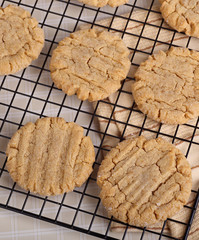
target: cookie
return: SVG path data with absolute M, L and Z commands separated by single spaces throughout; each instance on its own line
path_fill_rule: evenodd
M 160 10 L 165 21 L 173 28 L 179 32 L 184 32 L 188 35 L 190 36 L 199 37 L 199 28 L 198 24 L 199 20 L 199 2 L 196 0 L 191 1 L 183 0 L 159 0 L 162 5 L 161 4 Z
M 44 43 L 44 33 L 42 29 L 38 27 L 38 23 L 36 19 L 31 17 L 30 13 L 22 8 L 14 5 L 10 5 L 4 8 L 0 8 L 0 70 L 0 75 L 5 75 L 15 73 L 27 67 L 33 60 L 37 59 L 43 47 Z
M 164 123 L 171 124 L 182 124 L 199 115 L 199 53 L 195 51 L 191 51 L 187 49 L 172 47 L 168 51 L 164 52 L 162 51 L 149 57 L 148 60 L 142 63 L 135 74 L 136 81 L 132 87 L 133 96 L 140 110 L 154 120 Z
M 64 38 L 53 52 L 50 64 L 51 77 L 57 87 L 63 90 L 66 94 L 70 95 L 77 94 L 78 98 L 82 100 L 96 101 L 105 98 L 120 88 L 122 80 L 126 78 L 130 67 L 129 52 L 123 41 L 117 36 L 107 31 L 99 32 L 93 29 L 87 29 L 85 30 L 81 30 L 73 33 L 68 37 Z
M 173 145 L 160 138 L 149 140 L 142 136 L 135 139 L 129 139 L 120 143 L 106 155 L 105 159 L 103 160 L 98 173 L 97 182 L 101 189 L 100 196 L 102 203 L 111 215 L 117 219 L 130 225 L 143 226 L 148 226 L 172 216 L 180 210 L 187 201 L 191 191 L 192 181 L 190 165 L 182 153 Z
M 128 2 L 128 0 L 78 0 L 78 1 L 88 5 L 98 7 L 102 7 L 106 5 L 111 5 L 109 6 L 114 7 L 122 5 Z
M 13 180 L 17 182 L 23 189 L 42 195 L 56 195 L 71 191 L 76 187 L 81 186 L 87 179 L 92 171 L 92 165 L 95 159 L 94 148 L 90 138 L 83 135 L 83 128 L 72 122 L 68 123 L 67 124 L 63 118 L 51 118 L 38 119 L 35 123 L 29 122 L 15 133 L 9 142 L 6 153 L 8 157 L 7 160 L 7 168 Z

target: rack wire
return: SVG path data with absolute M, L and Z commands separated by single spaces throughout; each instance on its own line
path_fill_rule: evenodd
M 123 140 L 126 129 L 130 126 L 136 128 L 140 135 L 145 131 L 149 131 L 157 136 L 161 135 L 166 137 L 174 143 L 177 140 L 187 143 L 185 155 L 188 157 L 192 146 L 198 147 L 199 143 L 195 138 L 199 129 L 198 125 L 199 119 L 183 126 L 190 128 L 192 133 L 189 139 L 178 136 L 179 126 L 176 127 L 172 135 L 162 131 L 162 124 L 159 124 L 157 129 L 147 129 L 146 125 L 147 117 L 145 116 L 142 123 L 138 125 L 133 125 L 128 121 L 135 112 L 141 114 L 134 104 L 129 108 L 121 105 L 119 102 L 122 93 L 131 94 L 129 90 L 124 89 L 125 81 L 133 81 L 134 79 L 130 75 L 123 83 L 113 104 L 105 100 L 99 101 L 94 108 L 87 102 L 79 101 L 75 96 L 69 97 L 56 88 L 50 79 L 48 65 L 52 51 L 56 46 L 59 40 L 68 35 L 79 28 L 79 25 L 88 24 L 91 28 L 95 26 L 101 27 L 110 31 L 120 32 L 122 39 L 127 35 L 131 35 L 137 38 L 137 43 L 134 47 L 130 48 L 132 52 L 131 56 L 132 68 L 136 68 L 140 65 L 135 61 L 137 53 L 148 55 L 153 53 L 158 44 L 162 44 L 168 48 L 173 45 L 177 45 L 174 41 L 177 33 L 166 25 L 160 16 L 159 24 L 155 24 L 148 21 L 151 13 L 160 15 L 159 11 L 155 8 L 156 1 L 152 0 L 148 1 L 141 5 L 141 0 L 131 1 L 123 7 L 115 8 L 96 8 L 84 5 L 74 0 L 63 0 L 55 1 L 51 0 L 41 1 L 35 0 L 31 1 L 19 0 L 21 1 L 1 0 L 0 4 L 3 8 L 9 4 L 16 4 L 30 11 L 32 15 L 39 19 L 39 23 L 45 32 L 45 46 L 38 60 L 34 61 L 29 67 L 18 73 L 5 76 L 0 78 L 0 154 L 1 158 L 0 165 L 0 207 L 9 210 L 67 228 L 98 237 L 104 239 L 126 239 L 128 236 L 128 230 L 132 227 L 140 233 L 138 239 L 143 239 L 147 233 L 151 233 L 155 239 L 176 239 L 165 232 L 166 222 L 170 221 L 176 224 L 180 224 L 186 227 L 185 235 L 182 239 L 187 239 L 198 203 L 199 199 L 199 191 L 191 190 L 194 197 L 194 204 L 191 206 L 185 206 L 190 212 L 190 216 L 187 222 L 182 222 L 172 219 L 167 219 L 162 225 L 162 229 L 158 231 L 127 225 L 107 216 L 101 204 L 98 196 L 99 190 L 96 185 L 96 174 L 102 158 L 102 151 L 109 151 L 103 144 L 106 136 Z M 94 172 L 83 186 L 70 193 L 55 197 L 43 197 L 23 190 L 16 185 L 10 178 L 6 168 L 6 156 L 5 154 L 6 146 L 13 133 L 28 121 L 34 121 L 38 118 L 46 116 L 60 116 L 64 117 L 66 121 L 74 121 L 84 127 L 86 135 L 89 135 L 94 143 L 96 154 L 96 160 L 94 164 Z M 130 111 L 128 117 L 125 122 L 120 121 L 113 118 L 114 112 L 117 107 Z M 109 127 L 112 122 L 123 124 L 124 128 L 121 136 L 119 137 L 109 133 Z M 110 117 L 108 117 L 98 115 L 98 108 L 100 103 L 109 104 L 113 108 Z M 128 28 L 128 24 L 132 21 L 141 25 L 141 31 L 138 33 L 129 33 Z M 126 21 L 124 29 L 120 30 L 113 28 L 113 23 L 115 18 L 120 18 Z M 115 234 L 110 231 L 112 222 L 121 224 L 124 228 L 121 234 Z M 157 33 L 153 39 L 144 35 L 144 31 L 147 26 L 152 27 L 157 29 Z M 130 17 L 138 10 L 146 12 L 145 20 L 137 20 Z M 143 40 L 154 42 L 149 50 L 145 50 L 139 49 L 139 44 Z M 97 121 L 98 117 L 108 122 L 105 131 L 99 130 Z M 161 41 L 160 36 L 163 30 L 168 31 L 171 36 L 170 41 Z M 100 25 L 99 20 L 107 17 L 111 18 L 109 26 Z M 187 37 L 181 37 L 187 41 L 183 43 L 185 47 L 190 47 L 192 39 Z M 130 12 L 128 16 L 122 14 L 126 12 Z M 34 209 L 35 202 L 38 207 Z M 84 219 L 83 223 L 79 219 Z

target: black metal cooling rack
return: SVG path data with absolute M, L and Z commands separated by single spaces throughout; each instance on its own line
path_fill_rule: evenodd
M 141 0 L 130 1 L 125 7 L 125 11 L 130 13 L 128 17 L 121 16 L 120 11 L 121 7 L 112 9 L 110 8 L 94 8 L 77 2 L 72 0 L 55 1 L 51 0 L 43 1 L 36 0 L 32 1 L 18 1 L 4 0 L 0 2 L 2 7 L 12 4 L 16 4 L 29 10 L 34 15 L 38 15 L 39 21 L 46 34 L 45 46 L 40 56 L 40 62 L 35 61 L 26 69 L 16 74 L 2 77 L 0 84 L 0 115 L 0 139 L 1 137 L 0 152 L 1 157 L 0 166 L 0 194 L 5 197 L 0 203 L 0 207 L 9 210 L 51 223 L 104 239 L 118 239 L 118 236 L 112 235 L 110 230 L 112 222 L 120 223 L 116 220 L 108 217 L 103 211 L 99 211 L 101 203 L 97 192 L 88 191 L 90 185 L 93 183 L 95 188 L 96 175 L 92 174 L 86 183 L 82 188 L 74 190 L 74 192 L 68 194 L 76 194 L 78 198 L 77 205 L 69 204 L 66 201 L 68 193 L 57 198 L 43 197 L 24 191 L 9 179 L 8 173 L 5 167 L 6 163 L 5 149 L 7 143 L 11 136 L 10 134 L 19 128 L 30 119 L 47 116 L 53 110 L 57 116 L 69 116 L 69 121 L 79 122 L 84 128 L 87 135 L 102 135 L 101 140 L 95 141 L 96 159 L 94 166 L 94 172 L 96 172 L 100 164 L 101 158 L 101 152 L 108 150 L 102 145 L 106 136 L 122 139 L 128 126 L 132 126 L 138 129 L 140 134 L 145 130 L 153 132 L 156 136 L 161 135 L 172 139 L 173 143 L 176 139 L 187 142 L 188 146 L 186 156 L 188 156 L 192 145 L 198 146 L 199 142 L 193 140 L 199 128 L 198 125 L 199 119 L 193 124 L 185 124 L 186 127 L 190 127 L 193 133 L 190 139 L 184 139 L 177 136 L 179 130 L 179 126 L 177 126 L 173 135 L 161 132 L 161 123 L 158 130 L 148 129 L 144 126 L 148 117 L 145 117 L 141 125 L 133 125 L 129 123 L 130 116 L 135 112 L 139 112 L 134 105 L 130 108 L 119 105 L 119 100 L 121 93 L 131 94 L 130 92 L 123 89 L 124 81 L 116 99 L 114 103 L 108 103 L 105 101 L 99 101 L 94 109 L 90 108 L 83 102 L 75 99 L 75 106 L 70 103 L 77 97 L 69 97 L 65 95 L 53 85 L 49 78 L 48 62 L 51 55 L 51 51 L 56 45 L 61 38 L 77 29 L 80 23 L 90 24 L 92 26 L 100 26 L 110 30 L 119 31 L 111 26 L 117 16 L 127 21 L 124 30 L 120 31 L 121 37 L 131 34 L 138 38 L 135 48 L 130 48 L 134 51 L 131 57 L 132 66 L 139 66 L 133 61 L 137 51 L 138 52 L 148 55 L 153 53 L 155 46 L 159 43 L 170 46 L 174 44 L 176 32 L 164 25 L 163 19 L 158 26 L 146 21 L 151 13 L 160 13 L 154 9 L 155 0 L 146 1 L 146 7 L 140 4 Z M 192 194 L 194 194 L 194 202 L 193 206 L 185 206 L 190 212 L 190 216 L 187 222 L 182 222 L 172 219 L 168 219 L 164 222 L 160 231 L 150 230 L 150 229 L 131 226 L 121 223 L 125 228 L 119 238 L 125 239 L 128 233 L 128 229 L 132 227 L 141 233 L 139 239 L 144 239 L 146 232 L 151 233 L 155 239 L 177 239 L 164 232 L 167 221 L 171 221 L 175 224 L 180 224 L 186 227 L 186 231 L 183 240 L 187 239 L 198 203 L 199 199 L 199 192 L 192 190 Z M 129 110 L 129 116 L 126 122 L 123 122 L 113 119 L 113 112 L 118 107 Z M 122 136 L 118 137 L 108 133 L 109 127 L 111 122 L 118 122 L 124 125 Z M 100 103 L 112 104 L 112 115 L 108 118 L 97 114 L 97 110 Z M 141 24 L 142 28 L 140 33 L 128 33 L 127 28 L 129 21 L 134 21 Z M 144 30 L 146 26 L 151 26 L 157 28 L 157 34 L 154 40 L 143 35 Z M 142 39 L 154 42 L 151 51 L 138 50 L 139 43 Z M 142 10 L 146 12 L 146 16 L 145 21 L 133 20 L 129 17 L 137 10 Z M 95 122 L 98 116 L 107 121 L 107 126 L 104 132 L 97 130 Z M 170 42 L 165 42 L 158 39 L 161 29 L 169 31 L 172 35 Z M 98 16 L 111 17 L 110 23 L 108 27 L 102 26 L 97 23 Z M 41 203 L 38 211 L 27 207 L 30 198 Z M 86 226 L 78 225 L 77 221 L 79 214 L 84 214 L 89 220 Z M 44 214 L 47 204 L 56 209 L 53 217 Z M 82 207 L 85 198 L 89 198 L 92 206 L 92 210 L 83 208 Z M 12 198 L 15 195 L 24 200 L 19 204 L 13 204 Z M 83 114 L 89 118 L 85 124 L 81 123 Z M 67 212 L 66 219 L 60 217 L 64 208 Z M 38 87 L 43 89 L 39 97 L 36 95 Z M 17 104 L 18 97 L 23 99 L 23 104 Z M 189 47 L 191 38 L 187 38 L 186 47 Z M 36 103 L 37 109 L 31 108 L 33 101 Z M 103 229 L 99 227 L 95 229 L 96 221 L 98 226 L 103 225 Z M 68 14 L 68 8 L 71 8 L 72 14 Z M 56 98 L 58 95 L 61 96 L 58 102 Z M 127 80 L 133 80 L 130 76 Z M 85 14 L 91 16 L 86 18 Z M 57 21 L 52 21 L 54 17 Z M 48 20 L 51 15 L 51 21 Z M 68 219 L 70 213 L 70 222 Z M 60 4 L 60 8 L 56 7 Z

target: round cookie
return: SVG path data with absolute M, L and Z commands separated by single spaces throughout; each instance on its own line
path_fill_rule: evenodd
M 38 119 L 35 123 L 29 122 L 15 133 L 8 144 L 6 153 L 8 157 L 7 162 L 7 168 L 13 180 L 17 182 L 23 189 L 42 195 L 56 195 L 71 191 L 77 186 L 78 187 L 82 185 L 87 179 L 92 171 L 92 165 L 95 159 L 94 148 L 90 138 L 83 135 L 83 128 L 72 122 L 66 123 L 64 118 L 46 118 Z
M 114 7 L 122 5 L 128 2 L 128 0 L 78 0 L 78 1 L 88 5 L 98 7 L 102 7 L 106 5 L 111 5 L 109 6 Z
M 116 91 L 120 88 L 122 80 L 126 78 L 130 67 L 129 52 L 123 41 L 117 36 L 107 31 L 99 32 L 93 29 L 89 29 L 85 30 L 81 30 L 73 33 L 69 36 L 60 41 L 58 47 L 53 52 L 50 64 L 51 77 L 57 87 L 63 90 L 66 94 L 71 95 L 76 93 L 79 99 L 84 100 L 95 101 L 106 98 L 112 93 Z
M 8 74 L 15 73 L 27 67 L 32 61 L 38 57 L 43 47 L 44 41 L 44 33 L 42 29 L 38 27 L 38 23 L 36 19 L 31 17 L 30 13 L 22 8 L 14 5 L 10 5 L 5 8 L 0 8 L 0 69 L 0 75 L 4 75 Z
M 190 36 L 199 37 L 199 24 L 198 26 L 199 20 L 199 2 L 196 0 L 191 1 L 183 0 L 159 0 L 162 5 L 161 4 L 160 10 L 165 21 L 173 28 L 179 32 L 185 32 L 186 34 Z
M 148 140 L 142 136 L 135 139 L 126 140 L 120 143 L 106 155 L 105 159 L 103 160 L 98 173 L 97 182 L 101 189 L 100 196 L 103 204 L 109 213 L 119 220 L 127 223 L 131 225 L 142 226 L 146 226 L 154 224 L 159 221 L 164 220 L 178 212 L 188 200 L 191 191 L 192 181 L 190 165 L 182 153 L 173 145 L 160 138 Z
M 135 74 L 136 81 L 132 86 L 132 90 L 135 101 L 142 112 L 154 120 L 164 123 L 171 124 L 182 124 L 199 115 L 199 52 L 181 48 L 171 47 L 168 51 L 164 52 L 162 51 L 149 57 L 146 61 L 142 63 Z

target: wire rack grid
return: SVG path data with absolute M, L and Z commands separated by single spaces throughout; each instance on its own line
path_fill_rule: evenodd
M 0 151 L 1 158 L 0 165 L 0 207 L 9 210 L 64 227 L 105 239 L 132 239 L 128 232 L 131 227 L 136 230 L 135 239 L 145 239 L 146 234 L 150 233 L 153 239 L 178 239 L 165 232 L 165 227 L 168 222 L 183 225 L 186 229 L 184 235 L 181 239 L 187 239 L 196 210 L 199 199 L 199 193 L 197 189 L 191 190 L 194 197 L 192 206 L 184 206 L 190 212 L 188 220 L 183 222 L 168 218 L 162 225 L 162 229 L 158 231 L 127 225 L 107 216 L 98 196 L 99 192 L 96 183 L 96 174 L 102 158 L 103 151 L 109 151 L 104 145 L 105 137 L 121 140 L 125 137 L 125 133 L 130 126 L 137 131 L 137 136 L 147 132 L 156 137 L 160 135 L 173 143 L 179 141 L 186 144 L 183 151 L 188 158 L 191 150 L 198 148 L 199 142 L 196 137 L 199 132 L 198 119 L 182 126 L 192 132 L 188 138 L 180 134 L 181 126 L 176 126 L 172 133 L 164 132 L 164 124 L 159 124 L 154 128 L 147 128 L 148 118 L 137 109 L 134 103 L 129 107 L 122 105 L 122 94 L 131 95 L 129 88 L 125 89 L 125 83 L 134 81 L 133 74 L 141 61 L 160 48 L 167 49 L 173 45 L 193 48 L 195 40 L 182 34 L 177 33 L 166 25 L 162 19 L 159 11 L 156 6 L 157 2 L 153 0 L 148 1 L 134 0 L 122 7 L 116 8 L 105 7 L 100 9 L 84 5 L 74 0 L 58 1 L 49 0 L 43 1 L 22 1 L 1 0 L 0 4 L 3 8 L 9 4 L 16 4 L 30 11 L 32 15 L 38 19 L 40 26 L 45 30 L 45 45 L 39 58 L 32 63 L 29 67 L 18 73 L 5 76 L 0 78 Z M 55 197 L 44 197 L 24 191 L 11 180 L 6 169 L 6 158 L 5 154 L 6 146 L 13 133 L 28 121 L 34 121 L 38 118 L 47 116 L 59 116 L 64 117 L 66 121 L 73 121 L 84 127 L 86 135 L 90 136 L 94 144 L 96 155 L 96 160 L 94 164 L 94 172 L 83 186 L 70 193 Z M 90 103 L 80 101 L 74 96 L 69 97 L 55 87 L 50 78 L 48 66 L 52 51 L 59 41 L 84 25 L 91 27 L 99 27 L 119 34 L 124 39 L 132 36 L 134 45 L 130 46 L 132 67 L 129 75 L 122 85 L 113 102 L 104 100 L 97 102 L 94 108 Z M 98 111 L 100 104 L 110 105 L 112 110 L 109 117 L 100 115 Z M 128 111 L 128 115 L 124 122 L 113 117 L 117 108 Z M 122 132 L 119 137 L 109 132 L 111 123 L 123 125 Z M 111 232 L 112 223 L 120 223 L 124 232 L 117 233 Z M 130 120 L 134 113 L 144 117 L 142 121 L 133 125 Z M 98 117 L 107 123 L 104 131 L 98 129 Z M 124 24 L 122 29 L 115 28 L 114 21 L 120 19 Z M 148 36 L 144 30 L 153 28 L 154 34 Z M 137 24 L 133 31 L 129 31 L 129 24 Z M 139 10 L 143 18 L 134 17 Z M 109 18 L 108 24 L 100 20 Z M 161 38 L 166 33 L 169 39 Z M 156 15 L 156 20 L 152 19 Z

